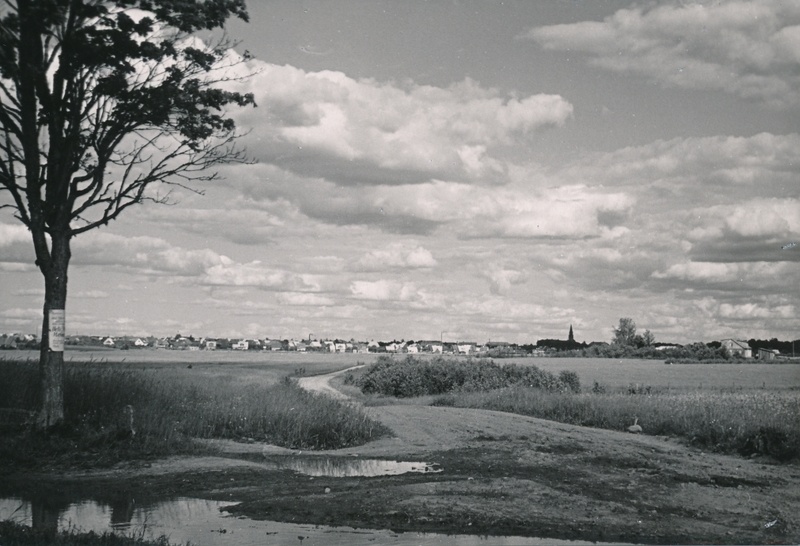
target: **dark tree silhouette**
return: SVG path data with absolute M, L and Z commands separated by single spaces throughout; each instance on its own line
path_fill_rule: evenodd
M 45 294 L 40 361 L 42 391 L 39 423 L 46 428 L 63 420 L 63 339 L 71 240 L 76 236 L 107 224 L 132 205 L 146 202 L 169 203 L 170 184 L 192 189 L 192 182 L 217 178 L 210 168 L 225 162 L 243 160 L 242 152 L 234 149 L 235 127 L 225 108 L 254 104 L 252 96 L 224 90 L 220 84 L 235 77 L 231 67 L 248 59 L 226 55 L 228 43 L 221 38 L 212 48 L 193 38 L 192 33 L 221 28 L 230 16 L 248 20 L 244 0 L 15 0 L 0 9 L 0 208 L 7 208 L 30 230 L 37 264 L 44 278 Z

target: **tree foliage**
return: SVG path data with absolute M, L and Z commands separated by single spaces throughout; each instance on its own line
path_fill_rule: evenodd
M 220 28 L 230 16 L 248 20 L 243 0 L 15 0 L 0 11 L 0 208 L 8 209 L 30 230 L 38 268 L 44 277 L 45 299 L 42 338 L 43 423 L 52 424 L 63 416 L 61 394 L 63 349 L 51 346 L 48 316 L 63 320 L 67 290 L 67 271 L 71 256 L 70 244 L 72 237 L 107 224 L 132 205 L 148 201 L 169 203 L 169 185 L 193 189 L 191 182 L 215 179 L 211 167 L 244 158 L 232 145 L 237 134 L 225 108 L 255 104 L 252 95 L 225 90 L 225 83 L 236 77 L 233 66 L 248 59 L 229 54 L 225 39 L 209 47 L 191 34 Z M 154 190 L 166 183 L 167 191 Z
M 217 65 L 225 56 L 224 48 L 205 48 L 187 34 L 194 31 L 219 27 L 231 15 L 247 19 L 243 0 L 185 1 L 181 0 L 97 2 L 60 0 L 21 0 L 0 21 L 0 121 L 3 133 L 0 143 L 0 186 L 10 194 L 15 216 L 36 234 L 60 232 L 73 236 L 108 223 L 129 206 L 147 200 L 166 202 L 168 197 L 145 192 L 154 181 L 185 185 L 186 181 L 213 177 L 206 168 L 232 159 L 233 121 L 225 115 L 224 106 L 252 104 L 252 96 L 226 91 L 214 85 L 227 77 Z M 45 242 L 40 235 L 37 245 L 37 260 L 46 261 Z
M 632 346 L 635 344 L 636 328 L 636 324 L 632 318 L 623 317 L 619 319 L 619 325 L 614 330 L 614 334 L 613 343 L 618 345 L 627 346 Z

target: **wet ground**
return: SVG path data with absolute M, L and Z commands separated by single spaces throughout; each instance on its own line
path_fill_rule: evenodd
M 480 545 L 492 546 L 537 545 L 550 544 L 568 546 L 590 545 L 595 543 L 579 541 L 565 541 L 516 536 L 500 537 L 495 536 L 451 535 L 431 533 L 398 533 L 388 530 L 361 529 L 349 527 L 289 523 L 273 521 L 258 521 L 232 515 L 225 510 L 236 503 L 192 498 L 179 498 L 138 505 L 133 497 L 127 497 L 111 505 L 89 500 L 76 500 L 50 516 L 57 529 L 77 529 L 102 533 L 107 531 L 151 538 L 166 536 L 177 544 L 259 546 L 266 544 L 290 544 L 342 546 L 376 544 L 399 546 L 426 544 L 445 546 Z M 19 498 L 2 498 L 0 502 L 0 520 L 10 519 L 25 525 L 31 525 L 35 518 L 41 518 L 42 506 Z

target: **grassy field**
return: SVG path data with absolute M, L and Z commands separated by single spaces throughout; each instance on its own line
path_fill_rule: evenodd
M 301 389 L 286 374 L 305 374 L 304 368 L 293 363 L 273 363 L 267 366 L 249 362 L 214 364 L 207 362 L 188 364 L 184 362 L 112 363 L 103 361 L 73 362 L 66 365 L 64 390 L 65 418 L 63 425 L 46 435 L 29 428 L 17 429 L 15 434 L 3 434 L 0 438 L 0 458 L 16 464 L 35 464 L 45 458 L 69 465 L 105 465 L 121 460 L 201 451 L 205 448 L 192 440 L 196 438 L 219 438 L 266 442 L 293 448 L 324 449 L 358 445 L 387 433 L 385 428 L 368 418 L 362 410 Z M 37 395 L 37 365 L 33 360 L 21 361 L 0 359 L 0 416 L 7 409 L 35 410 Z M 317 365 L 316 369 L 327 370 L 326 365 Z
M 61 439 L 78 447 L 65 453 L 85 452 L 96 462 L 110 462 L 128 457 L 153 456 L 195 450 L 191 438 L 251 439 L 307 449 L 355 445 L 387 432 L 359 411 L 325 398 L 304 392 L 284 377 L 329 373 L 361 363 L 374 364 L 377 356 L 360 354 L 274 353 L 225 351 L 203 352 L 157 350 L 68 351 L 67 423 Z M 784 457 L 800 449 L 800 364 L 665 364 L 661 361 L 565 358 L 519 358 L 494 361 L 501 365 L 533 366 L 556 377 L 565 371 L 578 373 L 582 393 L 544 393 L 539 389 L 508 389 L 482 393 L 460 393 L 435 400 L 439 404 L 490 408 L 583 425 L 621 430 L 637 416 L 649 433 L 681 436 L 700 445 L 728 451 L 777 453 Z M 35 409 L 36 392 L 36 354 L 17 351 L 0 360 L 0 408 Z M 63 445 L 49 445 L 50 439 L 29 437 L 29 446 L 11 445 L 6 437 L 0 439 L 0 452 L 22 461 L 38 452 L 57 452 Z M 115 440 L 124 434 L 126 405 L 132 405 L 137 433 L 135 439 Z M 34 357 L 24 364 L 7 357 Z M 401 361 L 406 355 L 389 357 Z M 432 357 L 414 357 L 426 362 Z

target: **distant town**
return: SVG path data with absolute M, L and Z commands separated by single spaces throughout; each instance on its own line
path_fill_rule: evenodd
M 533 357 L 557 356 L 623 357 L 664 358 L 677 357 L 732 358 L 770 360 L 795 358 L 795 344 L 800 350 L 800 341 L 722 339 L 724 340 L 684 345 L 670 343 L 653 343 L 646 346 L 622 347 L 606 342 L 575 342 L 571 327 L 567 340 L 542 339 L 534 343 L 520 344 L 497 341 L 477 342 L 469 341 L 419 340 L 364 341 L 336 339 L 318 339 L 312 335 L 299 339 L 197 337 L 178 334 L 172 337 L 71 335 L 65 338 L 66 349 L 132 350 L 153 349 L 180 351 L 258 351 L 281 352 L 432 354 L 496 357 L 528 356 Z M 9 333 L 0 335 L 0 350 L 38 350 L 40 345 L 37 336 L 30 334 Z

